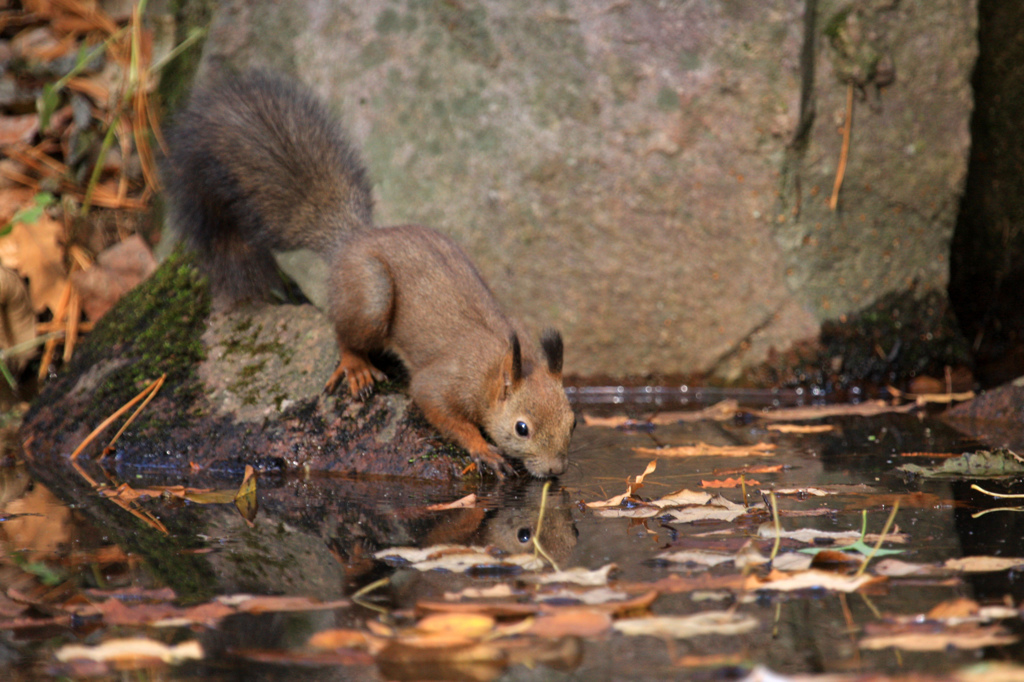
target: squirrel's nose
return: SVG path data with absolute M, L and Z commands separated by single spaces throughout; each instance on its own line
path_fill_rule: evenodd
M 563 457 L 549 466 L 548 473 L 549 476 L 557 476 L 562 474 L 566 471 L 568 463 L 567 458 Z

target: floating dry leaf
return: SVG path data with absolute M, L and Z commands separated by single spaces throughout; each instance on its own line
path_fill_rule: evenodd
M 440 569 L 461 573 L 479 566 L 518 568 L 525 570 L 540 570 L 546 565 L 544 561 L 532 554 L 517 554 L 495 557 L 486 548 L 452 545 L 437 545 L 429 548 L 395 547 L 379 551 L 374 554 L 375 558 L 386 560 L 398 560 L 407 562 L 414 568 L 421 571 Z
M 751 486 L 759 486 L 761 482 L 753 479 L 739 479 L 731 477 L 723 480 L 701 480 L 701 487 L 713 489 L 728 489 L 740 487 L 744 485 Z
M 429 511 L 439 511 L 455 509 L 474 508 L 477 504 L 477 496 L 472 493 L 448 503 L 440 503 L 426 506 L 425 509 Z
M 897 406 L 891 405 L 881 400 L 877 400 L 856 404 L 826 405 L 775 409 L 764 411 L 750 412 L 751 415 L 762 419 L 776 421 L 800 421 L 825 418 L 835 416 L 874 416 L 887 413 L 906 413 L 918 408 L 916 404 L 910 404 Z
M 967 624 L 938 630 L 926 623 L 923 627 L 905 626 L 872 626 L 870 630 L 871 634 L 860 641 L 860 648 L 874 650 L 889 648 L 896 648 L 909 651 L 944 651 L 950 648 L 965 649 L 976 649 L 1014 644 L 1018 641 L 1018 637 L 1010 634 L 999 625 L 985 625 Z
M 589 605 L 603 605 L 616 602 L 622 602 L 630 598 L 627 593 L 607 587 L 600 587 L 593 589 L 580 591 L 567 589 L 560 589 L 554 592 L 543 592 L 535 595 L 536 600 L 543 603 L 553 601 L 562 602 L 575 601 Z
M 844 541 L 856 541 L 861 539 L 861 533 L 857 531 L 825 531 L 806 528 L 790 531 L 782 531 L 778 534 L 783 538 L 810 544 L 820 543 L 824 540 L 831 540 L 838 544 Z M 776 530 L 771 523 L 765 523 L 757 529 L 759 536 L 765 538 L 775 538 Z M 890 533 L 885 535 L 885 541 L 901 544 L 905 544 L 909 539 L 906 534 L 898 533 Z M 877 542 L 879 535 L 870 533 L 863 536 L 863 540 L 868 543 Z
M 974 391 L 937 393 L 922 393 L 918 394 L 903 392 L 890 385 L 886 387 L 894 397 L 906 400 L 912 400 L 915 404 L 920 406 L 930 404 L 949 404 L 955 402 L 961 402 L 969 400 L 975 397 Z
M 701 550 L 681 550 L 672 552 L 662 552 L 655 556 L 660 560 L 683 564 L 695 564 L 710 567 L 725 563 L 731 562 L 735 560 L 735 555 L 726 553 Z
M 853 577 L 816 569 L 810 569 L 805 571 L 793 573 L 782 573 L 774 569 L 764 580 L 753 575 L 747 577 L 747 590 L 767 590 L 788 592 L 811 589 L 823 589 L 845 593 L 854 592 L 866 585 L 885 580 L 885 578 L 868 575 Z
M 465 599 L 509 599 L 516 596 L 517 592 L 508 583 L 499 583 L 494 585 L 482 588 L 476 587 L 468 587 L 458 592 L 447 592 L 443 595 L 446 600 L 455 601 Z
M 468 638 L 478 638 L 493 631 L 496 625 L 495 617 L 479 613 L 464 613 L 460 614 L 446 613 L 428 614 L 416 623 L 415 630 L 421 633 L 455 635 Z
M 215 602 L 231 606 L 239 612 L 254 614 L 258 614 L 270 612 L 303 612 L 308 611 L 331 610 L 349 606 L 350 602 L 344 599 L 334 600 L 325 602 L 311 597 L 299 596 L 268 596 L 239 594 L 241 595 L 229 595 L 218 597 Z
M 804 425 L 785 423 L 769 424 L 767 427 L 768 430 L 775 431 L 782 433 L 791 433 L 808 434 L 828 432 L 833 431 L 835 427 L 832 425 Z
M 772 561 L 772 569 L 783 572 L 801 572 L 810 569 L 813 563 L 814 557 L 813 555 L 795 552 L 785 552 L 777 555 Z
M 599 516 L 609 518 L 649 518 L 657 516 L 665 516 L 676 522 L 687 523 L 705 520 L 730 521 L 746 513 L 746 508 L 742 505 L 734 503 L 718 495 L 713 496 L 707 492 L 680 490 L 665 497 L 648 502 L 634 501 L 628 506 L 621 506 L 613 508 L 598 508 L 594 513 Z
M 243 480 L 236 495 L 234 496 L 233 500 L 239 512 L 248 525 L 252 527 L 258 511 L 257 484 L 257 480 L 254 468 L 250 465 L 246 465 Z
M 734 418 L 738 410 L 738 401 L 729 399 L 700 410 L 663 412 L 644 418 L 637 419 L 623 416 L 599 417 L 592 415 L 584 414 L 583 418 L 585 425 L 615 428 L 645 427 L 651 425 L 668 425 L 683 422 L 712 421 L 727 421 Z
M 528 628 L 523 631 L 524 634 L 548 638 L 556 638 L 568 636 L 587 637 L 595 637 L 607 632 L 612 626 L 612 615 L 606 611 L 587 608 L 576 608 L 568 607 L 557 611 L 541 614 L 534 619 Z
M 65 662 L 76 660 L 86 660 L 119 664 L 144 664 L 148 662 L 155 661 L 171 664 L 191 660 L 201 660 L 204 655 L 202 647 L 198 641 L 192 640 L 171 646 L 151 639 L 141 638 L 111 639 L 95 646 L 87 646 L 75 644 L 63 646 L 54 653 L 58 661 Z
M 976 616 L 980 611 L 980 605 L 975 600 L 964 597 L 959 597 L 941 602 L 928 611 L 925 617 L 929 620 L 950 620 L 954 619 L 961 620 L 972 616 Z
M 352 649 L 367 650 L 379 649 L 382 644 L 380 638 L 363 631 L 351 629 L 337 628 L 322 631 L 315 633 L 306 644 L 310 647 L 317 650 Z M 375 647 L 377 643 L 381 645 Z
M 952 570 L 932 564 L 926 564 L 912 563 L 892 558 L 888 558 L 878 561 L 872 568 L 877 575 L 892 577 L 945 577 L 952 574 Z
M 739 635 L 753 631 L 758 627 L 759 621 L 750 615 L 734 613 L 730 611 L 713 611 L 684 616 L 654 616 L 616 620 L 613 624 L 613 628 L 622 634 L 631 636 L 646 635 L 682 639 L 705 635 Z
M 612 562 L 600 568 L 591 570 L 580 567 L 546 573 L 537 574 L 523 577 L 526 581 L 544 584 L 557 583 L 570 583 L 585 586 L 599 586 L 607 584 L 610 572 L 616 569 L 616 565 Z
M 633 448 L 634 452 L 645 455 L 672 457 L 719 456 L 724 457 L 770 456 L 775 454 L 776 445 L 769 443 L 758 443 L 747 445 L 723 446 L 710 445 L 702 442 L 693 445 L 685 446 L 671 446 L 660 448 L 651 448 L 639 447 Z
M 682 523 L 691 523 L 701 521 L 732 521 L 747 513 L 746 506 L 734 503 L 720 496 L 716 497 L 706 505 L 670 509 L 664 510 L 663 515 L 673 522 Z
M 945 568 L 967 573 L 997 572 L 1024 566 L 1024 558 L 985 556 L 971 556 L 947 560 L 943 565 Z
M 837 494 L 821 488 L 813 487 L 806 487 L 804 488 L 782 488 L 760 491 L 766 495 L 772 491 L 778 496 L 815 496 L 820 497 Z
M 643 486 L 643 482 L 646 476 L 656 471 L 657 463 L 655 459 L 648 463 L 643 473 L 637 476 L 636 481 L 630 481 L 628 476 L 626 480 L 627 484 L 625 493 L 613 497 L 607 500 L 586 503 L 586 506 L 593 508 L 616 507 L 622 504 L 624 500 L 632 495 L 637 490 Z

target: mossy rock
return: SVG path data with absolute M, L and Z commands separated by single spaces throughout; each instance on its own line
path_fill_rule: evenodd
M 68 456 L 98 424 L 163 375 L 166 383 L 115 444 L 106 461 L 123 475 L 130 470 L 140 474 L 237 476 L 247 463 L 263 471 L 317 471 L 350 474 L 376 474 L 434 480 L 456 480 L 469 460 L 459 449 L 448 446 L 420 416 L 396 383 L 384 383 L 368 401 L 352 401 L 343 389 L 337 397 L 323 394 L 323 387 L 338 360 L 333 331 L 325 318 L 311 305 L 255 304 L 212 310 L 206 280 L 197 273 L 188 255 L 176 251 L 147 282 L 137 288 L 104 317 L 76 352 L 74 360 L 45 388 L 26 416 L 21 433 L 40 472 L 68 469 Z M 83 460 L 96 459 L 122 422 L 122 417 L 82 451 Z

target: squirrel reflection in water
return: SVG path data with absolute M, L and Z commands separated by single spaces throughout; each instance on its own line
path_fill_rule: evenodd
M 332 544 L 332 552 L 345 563 L 349 592 L 388 575 L 393 576 L 394 600 L 400 604 L 406 591 L 418 593 L 432 591 L 428 585 L 437 582 L 441 589 L 450 589 L 451 574 L 437 572 L 397 571 L 371 558 L 376 551 L 390 546 L 409 545 L 427 549 L 441 544 L 483 547 L 495 550 L 497 564 L 502 554 L 534 553 L 534 539 L 538 540 L 548 555 L 562 568 L 570 565 L 579 535 L 572 514 L 573 504 L 567 491 L 554 487 L 548 490 L 542 523 L 539 529 L 537 523 L 544 494 L 544 482 L 530 479 L 521 479 L 501 486 L 479 500 L 477 505 L 469 508 L 427 512 L 399 520 L 394 514 L 390 525 L 379 528 L 375 536 L 365 533 L 356 538 L 341 525 Z

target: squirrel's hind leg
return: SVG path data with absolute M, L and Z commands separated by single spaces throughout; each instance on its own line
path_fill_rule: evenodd
M 339 350 L 339 364 L 326 385 L 325 390 L 332 393 L 343 377 L 347 377 L 350 393 L 355 397 L 365 398 L 372 390 L 375 381 L 383 380 L 387 377 L 368 360 L 368 353 L 388 349 L 390 325 L 394 300 L 392 282 L 383 264 L 373 258 L 343 258 L 330 276 L 330 317 L 334 320 Z

